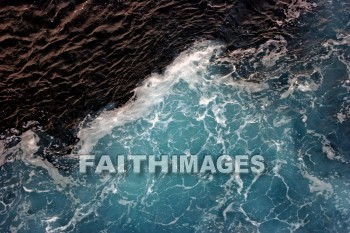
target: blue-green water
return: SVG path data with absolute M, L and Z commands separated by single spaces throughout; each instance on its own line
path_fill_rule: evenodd
M 304 63 L 298 68 L 280 63 L 279 59 L 286 56 L 286 41 L 282 36 L 270 40 L 257 51 L 253 50 L 227 52 L 222 44 L 211 41 L 197 42 L 189 49 L 178 56 L 162 75 L 153 74 L 135 91 L 136 99 L 116 110 L 102 112 L 95 120 L 83 124 L 79 133 L 80 141 L 74 155 L 56 158 L 63 169 L 59 170 L 38 155 L 43 146 L 35 133 L 29 131 L 22 135 L 17 145 L 2 147 L 0 201 L 0 232 L 10 232 L 203 232 L 350 232 L 350 167 L 350 123 L 349 119 L 350 87 L 348 55 L 349 35 L 339 34 L 336 39 L 327 39 L 318 45 L 325 50 L 319 56 Z M 170 155 L 192 154 L 200 157 L 209 154 L 216 158 L 224 153 L 232 156 L 245 154 L 251 156 L 259 154 L 264 157 L 266 169 L 262 174 L 165 174 L 133 173 L 105 175 L 101 176 L 93 173 L 79 174 L 76 157 L 80 154 L 111 155 L 123 154 Z M 251 56 L 251 64 L 267 68 L 262 73 L 267 77 L 258 81 L 253 81 L 241 74 L 237 67 L 237 57 Z M 272 44 L 277 50 L 269 50 Z M 255 57 L 262 52 L 263 57 Z

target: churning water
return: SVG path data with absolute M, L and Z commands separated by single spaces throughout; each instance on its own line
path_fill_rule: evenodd
M 80 139 L 72 154 L 58 157 L 50 163 L 40 156 L 51 141 L 30 130 L 24 133 L 16 140 L 0 142 L 1 155 L 0 194 L 0 230 L 18 232 L 225 232 L 350 232 L 350 226 L 350 131 L 350 116 L 349 35 L 339 31 L 333 39 L 325 39 L 318 44 L 321 50 L 313 51 L 304 61 L 299 61 L 297 55 L 289 54 L 285 37 L 277 36 L 255 48 L 228 50 L 222 42 L 204 40 L 195 42 L 190 48 L 178 55 L 162 74 L 153 74 L 134 90 L 134 97 L 122 107 L 102 112 L 95 119 L 82 122 L 78 135 Z M 157 173 L 95 174 L 91 171 L 86 174 L 80 174 L 77 159 L 80 154 L 107 155 L 197 155 L 201 157 L 210 154 L 215 158 L 221 155 L 263 155 L 266 167 L 263 173 L 237 174 L 165 174 Z M 257 71 L 247 78 L 242 72 L 250 67 Z

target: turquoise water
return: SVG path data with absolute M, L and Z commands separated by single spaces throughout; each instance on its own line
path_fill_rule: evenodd
M 235 64 L 229 61 L 222 45 L 214 42 L 206 41 L 196 43 L 193 47 L 179 56 L 167 69 L 163 75 L 154 74 L 135 90 L 136 98 L 120 109 L 102 112 L 99 117 L 83 126 L 78 134 L 81 139 L 76 154 L 112 155 L 122 154 L 171 155 L 192 154 L 201 157 L 210 153 L 214 158 L 223 154 L 252 156 L 259 154 L 264 157 L 266 169 L 262 174 L 151 174 L 145 171 L 140 174 L 133 173 L 96 175 L 91 171 L 84 175 L 78 173 L 77 160 L 71 155 L 60 159 L 59 164 L 69 167 L 64 173 L 40 158 L 33 155 L 40 149 L 40 138 L 30 130 L 24 134 L 20 143 L 5 150 L 8 162 L 1 167 L 0 222 L 2 231 L 15 230 L 21 232 L 230 232 L 345 232 L 350 230 L 349 169 L 349 123 L 346 111 L 349 99 L 348 73 L 345 64 L 336 58 L 320 67 L 316 65 L 306 73 L 293 74 L 285 72 L 261 82 L 255 82 L 236 78 Z

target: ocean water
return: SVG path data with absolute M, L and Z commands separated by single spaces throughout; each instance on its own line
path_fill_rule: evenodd
M 305 36 L 314 36 L 303 42 L 313 41 L 301 57 L 299 50 L 291 51 L 289 46 L 294 40 L 280 34 L 255 47 L 244 49 L 230 49 L 223 41 L 209 40 L 198 40 L 181 53 L 160 73 L 153 73 L 134 90 L 134 97 L 120 108 L 102 111 L 98 116 L 81 122 L 77 136 L 80 140 L 70 154 L 53 157 L 49 160 L 44 157 L 46 148 L 53 146 L 52 138 L 41 131 L 29 130 L 20 135 L 0 141 L 0 232 L 239 232 L 350 232 L 350 226 L 350 104 L 350 74 L 349 51 L 350 40 L 348 14 L 344 14 L 325 23 L 325 30 L 305 32 Z M 104 155 L 196 155 L 201 158 L 209 154 L 214 158 L 224 154 L 231 155 L 263 155 L 265 167 L 264 173 L 233 174 L 151 174 L 145 171 L 140 174 L 129 172 L 125 174 L 96 174 L 91 170 L 85 174 L 79 174 L 78 157 L 83 154 Z M 334 7 L 341 7 L 333 2 L 328 4 Z M 313 18 L 304 18 L 304 23 Z
M 112 155 L 148 154 L 155 155 L 192 154 L 200 157 L 209 154 L 213 156 L 246 154 L 250 156 L 258 154 L 264 156 L 266 168 L 262 174 L 154 174 L 146 173 L 106 174 L 102 176 L 89 172 L 84 175 L 80 174 L 73 155 L 65 158 L 69 173 L 60 172 L 46 161 L 32 155 L 39 149 L 39 137 L 29 130 L 22 136 L 22 140 L 17 146 L 22 160 L 9 157 L 13 162 L 4 164 L 1 169 L 1 201 L 2 229 L 11 229 L 20 232 L 196 232 L 344 232 L 349 230 L 349 184 L 349 141 L 347 116 L 342 113 L 342 104 L 347 105 L 349 86 L 346 77 L 339 75 L 346 67 L 337 68 L 341 63 L 315 68 L 307 75 L 303 73 L 296 77 L 290 74 L 283 74 L 259 83 L 248 80 L 234 80 L 235 66 L 229 62 L 220 43 L 209 41 L 202 41 L 195 44 L 188 50 L 178 56 L 162 75 L 154 74 L 135 90 L 136 99 L 115 110 L 103 112 L 94 120 L 85 124 L 79 132 L 80 141 L 76 148 L 77 154 Z M 337 114 L 328 114 L 336 109 Z M 325 98 L 327 94 L 335 98 Z M 273 87 L 278 82 L 278 88 Z

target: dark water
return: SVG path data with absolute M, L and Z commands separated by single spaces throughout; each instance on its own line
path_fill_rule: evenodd
M 182 51 L 197 39 L 205 38 L 209 39 L 214 38 L 230 9 L 232 4 L 215 4 L 211 7 L 207 1 L 54 1 L 2 1 L 0 11 L 1 23 L 0 27 L 1 67 L 1 130 L 13 127 L 19 129 L 29 121 L 38 121 L 41 126 L 50 129 L 54 135 L 66 142 L 71 143 L 75 140 L 70 129 L 78 126 L 78 120 L 82 120 L 86 115 L 109 105 L 119 105 L 125 102 L 131 97 L 130 92 L 143 80 L 153 72 L 158 72 L 173 60 L 178 53 Z
M 271 232 L 350 232 L 350 226 L 350 120 L 350 4 L 346 1 L 323 1 L 315 2 L 294 0 L 290 1 L 122 1 L 50 2 L 0 1 L 1 90 L 0 191 L 0 232 Z M 194 154 L 200 157 L 210 153 L 214 158 L 220 155 L 261 154 L 265 159 L 266 170 L 261 174 L 199 174 L 183 175 L 141 174 L 115 175 L 79 174 L 76 154 L 136 154 Z
M 1 1 L 0 14 L 1 19 L 0 32 L 1 62 L 0 73 L 1 77 L 0 88 L 1 119 L 0 126 L 2 131 L 15 128 L 21 132 L 34 121 L 60 141 L 71 144 L 76 141 L 75 134 L 78 123 L 88 115 L 107 107 L 119 106 L 132 96 L 132 90 L 143 80 L 153 72 L 161 72 L 179 53 L 199 39 L 217 39 L 225 42 L 233 48 L 246 48 L 258 45 L 277 35 L 283 34 L 289 39 L 305 35 L 296 32 L 303 29 L 293 19 L 310 7 L 299 1 L 206 1 L 29 1 Z M 12 135 L 13 130 L 7 133 Z

